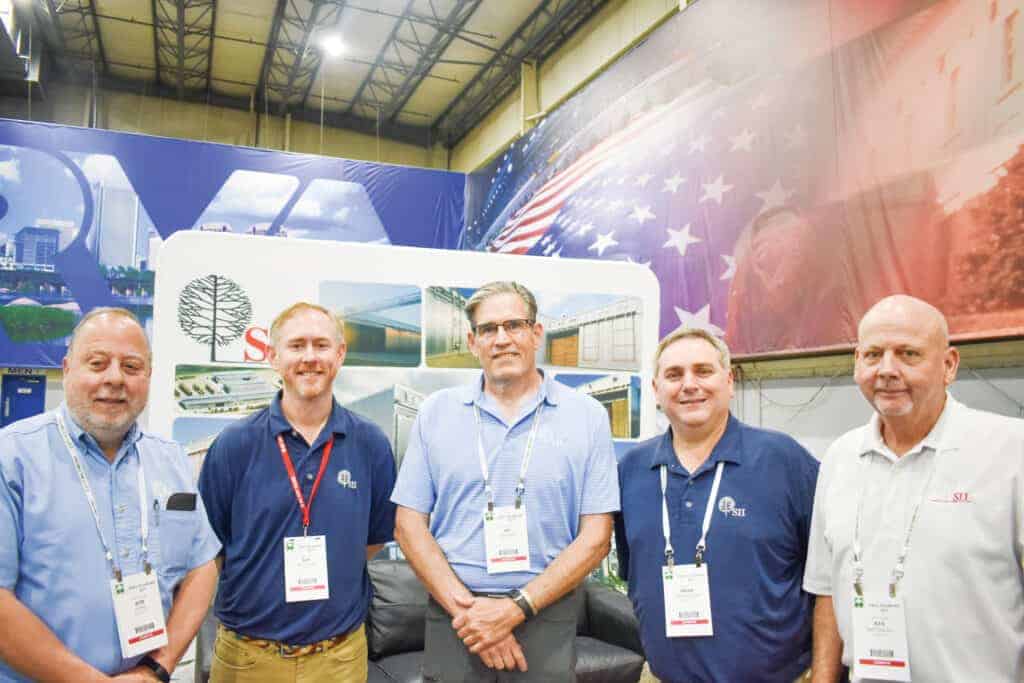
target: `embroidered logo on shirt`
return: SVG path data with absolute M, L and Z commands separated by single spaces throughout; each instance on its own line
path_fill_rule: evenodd
M 949 497 L 943 498 L 931 498 L 930 501 L 940 503 L 973 503 L 974 499 L 970 497 L 969 493 L 965 491 L 955 491 L 951 493 Z
M 357 482 L 351 479 L 351 473 L 348 469 L 339 471 L 337 479 L 339 484 L 344 488 L 355 489 L 357 488 Z
M 734 499 L 729 496 L 723 496 L 718 503 L 718 508 L 724 515 L 735 517 L 745 517 L 746 513 L 746 509 L 744 508 L 737 507 Z

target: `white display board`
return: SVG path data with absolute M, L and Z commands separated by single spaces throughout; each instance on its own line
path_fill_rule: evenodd
M 180 231 L 163 244 L 155 289 L 153 335 L 154 365 L 149 421 L 151 431 L 181 441 L 198 461 L 222 426 L 268 404 L 280 381 L 266 363 L 267 331 L 276 314 L 297 301 L 317 302 L 345 318 L 348 355 L 334 386 L 340 404 L 378 423 L 392 441 L 398 459 L 402 457 L 405 436 L 423 398 L 434 390 L 471 381 L 479 372 L 464 340 L 468 325 L 460 309 L 475 287 L 494 280 L 517 280 L 535 293 L 545 333 L 537 364 L 560 381 L 592 395 L 606 407 L 620 453 L 638 439 L 655 434 L 655 411 L 650 389 L 651 359 L 658 341 L 659 283 L 646 266 L 622 262 L 572 260 L 310 240 Z

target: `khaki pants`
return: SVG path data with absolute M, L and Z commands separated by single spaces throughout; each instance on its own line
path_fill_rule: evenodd
M 312 683 L 322 681 L 353 683 L 366 682 L 368 673 L 368 656 L 365 628 L 363 624 L 342 642 L 325 651 L 294 657 L 282 657 L 276 648 L 258 646 L 240 639 L 222 626 L 218 627 L 210 678 L 210 683 Z

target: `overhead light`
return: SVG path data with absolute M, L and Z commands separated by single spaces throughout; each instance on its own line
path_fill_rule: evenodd
M 340 36 L 336 34 L 331 34 L 322 38 L 320 42 L 321 49 L 330 57 L 335 58 L 343 54 L 345 47 L 343 42 Z

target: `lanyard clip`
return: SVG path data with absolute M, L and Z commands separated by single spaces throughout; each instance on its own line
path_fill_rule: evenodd
M 114 570 L 114 574 L 115 580 L 119 583 L 123 582 L 123 575 L 120 569 L 119 568 L 115 568 Z
M 699 544 L 696 549 L 695 556 L 695 566 L 700 567 L 703 561 L 705 548 L 703 544 Z
M 665 553 L 666 563 L 668 567 L 674 567 L 674 551 L 670 548 L 666 548 Z

